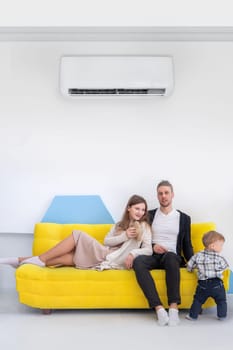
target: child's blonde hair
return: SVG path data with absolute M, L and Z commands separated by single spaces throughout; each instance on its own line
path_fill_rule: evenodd
M 206 233 L 205 233 L 202 238 L 202 241 L 205 248 L 208 248 L 210 244 L 211 244 L 219 240 L 225 242 L 225 239 L 223 235 L 222 234 L 215 231 L 210 231 Z

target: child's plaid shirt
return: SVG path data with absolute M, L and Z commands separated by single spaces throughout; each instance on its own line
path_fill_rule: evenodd
M 223 257 L 218 253 L 206 249 L 204 250 L 199 252 L 192 256 L 190 260 L 188 261 L 187 266 L 187 270 L 191 272 L 192 270 L 196 268 L 198 273 L 198 279 L 200 280 L 204 280 L 212 278 L 222 278 L 222 274 L 224 270 L 226 270 L 229 266 L 225 258 Z

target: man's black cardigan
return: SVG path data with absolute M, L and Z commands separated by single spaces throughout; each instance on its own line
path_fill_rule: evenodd
M 186 214 L 178 210 L 180 214 L 179 230 L 178 234 L 177 241 L 176 249 L 177 255 L 181 256 L 182 260 L 182 265 L 183 265 L 192 257 L 193 253 L 193 249 L 191 241 L 191 232 L 190 234 L 191 226 L 191 217 Z M 153 210 L 149 210 L 148 212 L 149 220 L 150 224 L 152 224 L 157 208 Z

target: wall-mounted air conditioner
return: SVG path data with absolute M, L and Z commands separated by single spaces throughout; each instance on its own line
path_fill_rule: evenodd
M 60 88 L 63 95 L 72 97 L 115 96 L 167 96 L 172 92 L 174 85 L 174 78 L 173 59 L 169 56 L 78 56 L 65 56 L 61 58 L 60 67 Z

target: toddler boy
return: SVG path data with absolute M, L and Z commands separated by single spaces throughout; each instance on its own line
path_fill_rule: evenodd
M 217 316 L 220 321 L 226 318 L 227 312 L 226 294 L 222 279 L 222 274 L 224 270 L 228 268 L 228 264 L 224 257 L 219 254 L 222 250 L 225 239 L 223 235 L 215 231 L 210 231 L 203 235 L 202 239 L 205 249 L 192 256 L 187 265 L 187 269 L 190 273 L 196 267 L 198 275 L 198 283 L 191 308 L 186 318 L 190 320 L 197 320 L 199 314 L 201 310 L 202 304 L 206 301 L 208 297 L 212 297 L 215 301 L 217 305 Z

